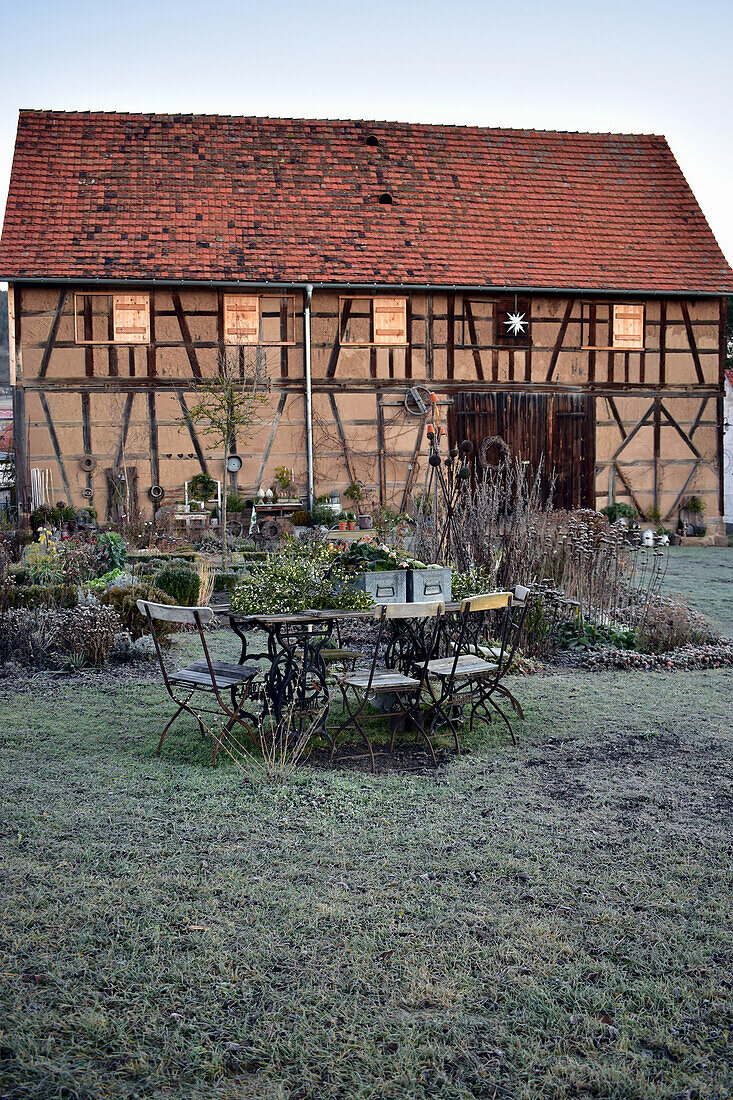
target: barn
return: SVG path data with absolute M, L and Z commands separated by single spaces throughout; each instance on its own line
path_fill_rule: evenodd
M 276 467 L 288 466 L 303 494 L 315 495 L 362 481 L 382 505 L 400 509 L 425 475 L 426 409 L 432 393 L 453 441 L 501 436 L 521 460 L 555 468 L 560 506 L 599 507 L 622 500 L 671 524 L 689 494 L 703 498 L 709 525 L 723 514 L 723 411 L 726 295 L 733 293 L 732 273 L 666 141 L 660 136 L 553 132 L 357 121 L 22 111 L 0 250 L 0 277 L 8 280 L 12 384 L 21 505 L 31 508 L 34 485 L 53 485 L 53 494 L 114 520 L 116 486 L 126 485 L 127 506 L 148 515 L 162 499 L 175 501 L 195 471 L 216 472 L 207 442 L 184 418 L 197 380 L 215 372 L 223 347 L 258 356 L 272 383 L 267 413 L 232 447 L 244 460 L 231 485 L 244 494 L 271 485 Z

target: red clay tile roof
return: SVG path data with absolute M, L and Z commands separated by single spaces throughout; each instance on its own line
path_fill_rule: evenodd
M 0 277 L 98 279 L 391 283 L 664 292 L 732 293 L 733 274 L 663 137 L 549 132 L 346 121 L 25 111 L 21 113 L 0 253 Z M 393 196 L 392 206 L 377 201 L 384 192 Z

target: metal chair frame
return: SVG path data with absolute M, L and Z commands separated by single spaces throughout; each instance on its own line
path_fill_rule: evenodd
M 469 730 L 473 730 L 476 717 L 482 716 L 491 722 L 494 712 L 498 714 L 508 729 L 512 742 L 516 745 L 516 736 L 507 714 L 494 696 L 506 699 L 521 719 L 524 715 L 520 703 L 502 681 L 512 666 L 526 615 L 528 590 L 518 585 L 513 592 L 489 593 L 461 601 L 459 632 L 453 646 L 453 659 L 444 675 L 429 667 L 426 687 L 435 707 L 430 729 L 431 735 L 438 724 L 447 724 L 453 735 L 456 751 L 460 751 L 459 734 L 455 714 L 469 708 Z M 500 635 L 499 653 L 484 660 L 476 641 L 481 624 L 479 618 L 485 619 L 487 612 L 502 609 L 504 613 Z M 462 659 L 482 662 L 486 668 L 462 669 Z
M 375 771 L 375 758 L 372 743 L 364 726 L 365 722 L 382 720 L 388 716 L 392 724 L 390 753 L 394 747 L 396 721 L 403 719 L 417 729 L 418 735 L 425 743 L 434 764 L 437 764 L 434 748 L 425 727 L 425 721 L 420 708 L 420 702 L 427 680 L 427 664 L 437 644 L 445 605 L 441 600 L 435 602 L 377 605 L 373 615 L 378 621 L 379 627 L 367 678 L 363 684 L 354 684 L 355 672 L 350 672 L 338 684 L 346 717 L 338 724 L 332 734 L 326 729 L 331 761 L 333 760 L 340 735 L 351 726 L 357 729 L 370 754 L 372 771 Z M 436 620 L 430 644 L 426 649 L 419 675 L 409 676 L 390 668 L 378 669 L 379 653 L 387 622 L 402 619 L 427 619 L 432 617 Z M 365 714 L 372 692 L 395 695 L 398 705 L 389 712 L 372 715 Z
M 184 710 L 195 718 L 204 739 L 208 732 L 199 712 L 223 716 L 226 720 L 216 740 L 212 760 L 215 765 L 219 750 L 225 738 L 238 724 L 245 728 L 250 737 L 256 742 L 256 717 L 242 708 L 250 696 L 250 688 L 258 670 L 255 666 L 229 664 L 211 659 L 203 628 L 215 617 L 212 609 L 162 605 L 143 600 L 137 600 L 138 610 L 146 617 L 154 643 L 166 690 L 178 709 L 163 729 L 155 754 L 160 755 L 166 733 Z M 197 628 L 205 659 L 169 673 L 155 628 L 155 620 L 179 623 Z M 218 706 L 217 710 L 201 706 L 195 709 L 189 703 L 197 691 L 214 695 Z M 184 690 L 190 689 L 184 699 L 178 696 L 173 689 L 180 686 Z M 222 693 L 229 693 L 231 704 L 225 701 Z

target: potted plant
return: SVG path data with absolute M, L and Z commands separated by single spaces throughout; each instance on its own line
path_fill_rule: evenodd
M 367 513 L 362 513 L 362 508 L 365 495 L 365 490 L 362 484 L 358 481 L 352 480 L 343 494 L 353 503 L 359 528 L 363 530 L 371 529 L 373 524 L 373 519 L 371 515 Z
M 355 520 L 355 516 L 353 512 L 350 511 L 346 513 L 347 521 L 347 528 L 351 531 L 355 530 L 356 525 Z
M 406 563 L 402 564 L 395 551 L 386 546 L 355 540 L 338 555 L 337 563 L 347 576 L 351 578 L 350 583 L 370 596 L 373 602 L 382 603 L 407 602 L 407 570 Z
M 614 523 L 620 521 L 624 527 L 628 527 L 636 519 L 637 513 L 635 508 L 631 505 L 622 502 L 618 502 L 607 506 L 600 510 L 602 514 L 608 517 L 610 523 Z
M 347 530 L 348 521 L 347 513 L 341 511 L 338 516 L 338 528 L 341 532 Z
M 703 516 L 705 509 L 705 503 L 698 495 L 692 495 L 687 501 L 683 509 L 688 513 L 695 537 L 703 537 L 706 533 L 707 529 L 703 521 Z
M 280 489 L 279 496 L 281 500 L 286 501 L 293 499 L 291 490 L 293 486 L 292 470 L 284 466 L 280 466 L 275 469 L 275 479 Z
M 296 534 L 302 533 L 310 528 L 313 524 L 313 520 L 310 513 L 307 510 L 301 509 L 296 511 L 289 517 Z

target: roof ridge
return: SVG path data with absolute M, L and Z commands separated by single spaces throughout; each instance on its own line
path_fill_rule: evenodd
M 624 138 L 650 138 L 667 142 L 666 135 L 642 131 L 572 130 L 548 128 L 483 125 L 472 123 L 414 121 L 395 119 L 380 119 L 270 115 L 225 114 L 213 112 L 182 112 L 85 110 L 70 110 L 50 108 L 19 108 L 19 115 L 41 115 L 63 118 L 73 117 L 96 118 L 167 119 L 176 120 L 191 119 L 253 122 L 296 123 L 313 125 L 320 124 L 406 127 L 433 130 L 449 129 L 457 131 L 572 136 Z

